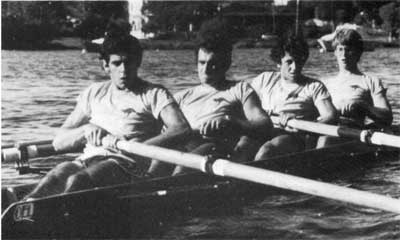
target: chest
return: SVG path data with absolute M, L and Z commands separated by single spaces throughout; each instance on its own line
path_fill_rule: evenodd
M 198 114 L 230 110 L 239 106 L 241 101 L 235 97 L 230 91 L 219 91 L 221 92 L 202 93 L 194 94 L 186 99 L 182 105 L 183 112 L 187 111 L 194 112 L 200 113 Z
M 137 95 L 126 93 L 117 95 L 109 94 L 102 97 L 94 99 L 91 103 L 92 118 L 101 117 L 105 118 L 109 118 L 116 119 L 114 118 L 123 119 L 136 119 L 150 114 L 149 109 L 146 105 L 144 99 L 142 95 Z
M 313 105 L 313 97 L 309 90 L 305 86 L 297 85 L 298 86 L 284 87 L 278 83 L 268 87 L 262 92 L 261 97 L 262 104 L 264 109 L 271 110 L 281 107 L 281 106 L 293 103 L 298 103 L 304 105 L 310 104 Z
M 342 82 L 334 85 L 329 86 L 328 89 L 330 91 L 333 101 L 350 100 L 370 101 L 370 91 L 367 86 L 366 86 L 360 82 Z

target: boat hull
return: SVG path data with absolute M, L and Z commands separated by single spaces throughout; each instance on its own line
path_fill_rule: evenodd
M 245 203 L 259 199 L 278 189 L 226 178 L 212 176 L 201 173 L 195 173 L 172 177 L 159 178 L 133 183 L 81 191 L 67 194 L 63 194 L 26 202 L 18 202 L 13 204 L 6 209 L 2 217 L 2 229 L 4 238 L 28 238 L 59 237 L 68 238 L 73 237 L 92 238 L 141 236 L 147 232 L 155 233 L 162 230 L 166 223 L 175 216 L 207 214 L 238 209 Z M 384 155 L 397 155 L 391 151 L 381 151 L 374 147 L 367 147 L 362 144 L 351 143 L 320 150 L 314 150 L 272 158 L 264 161 L 254 162 L 249 163 L 250 165 L 300 176 L 328 180 L 342 178 L 356 173 L 370 166 Z

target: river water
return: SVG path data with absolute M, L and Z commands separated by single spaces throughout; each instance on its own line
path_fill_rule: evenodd
M 239 213 L 225 215 L 192 217 L 179 220 L 157 237 L 185 239 L 190 238 L 239 238 L 264 239 L 268 238 L 291 239 L 400 239 L 400 217 L 393 214 L 349 205 L 301 194 L 285 192 L 271 195 L 259 202 L 243 207 Z M 102 70 L 96 53 L 82 54 L 78 51 L 2 51 L 2 144 L 43 139 L 51 139 L 68 114 L 74 109 L 75 99 L 80 91 L 93 82 L 104 81 L 108 79 Z M 193 51 L 146 51 L 140 74 L 143 79 L 162 84 L 174 92 L 197 84 L 194 56 Z M 380 78 L 388 88 L 387 95 L 393 108 L 395 124 L 400 124 L 400 49 L 376 49 L 375 51 L 364 53 L 360 66 L 362 71 Z M 382 163 L 358 176 L 336 183 L 400 198 L 400 159 Z M 243 80 L 253 77 L 265 70 L 277 69 L 275 65 L 269 58 L 269 49 L 238 49 L 234 51 L 232 67 L 228 74 L 230 79 Z M 335 59 L 332 53 L 322 54 L 313 49 L 304 70 L 307 75 L 318 78 L 333 75 L 337 70 Z M 17 175 L 10 164 L 2 164 L 2 186 L 8 186 L 35 181 L 39 176 L 31 174 L 22 176 Z

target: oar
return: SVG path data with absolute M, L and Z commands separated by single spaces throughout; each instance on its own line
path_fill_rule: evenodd
M 21 142 L 13 144 L 9 144 L 3 145 L 0 147 L 3 149 L 9 148 L 13 148 L 19 146 L 37 145 L 51 144 L 52 142 L 52 140 L 39 140 L 37 141 L 31 141 Z
M 182 152 L 144 144 L 140 143 L 124 141 L 117 141 L 117 147 L 121 150 L 133 154 L 135 154 L 173 164 L 195 169 L 215 175 L 229 177 L 272 186 L 276 187 L 305 193 L 355 204 L 379 209 L 397 213 L 400 213 L 400 200 L 376 194 L 335 185 L 312 180 L 250 166 L 236 163 L 221 159 L 211 159 L 207 157 L 189 153 Z
M 345 137 L 360 140 L 361 142 L 378 145 L 400 148 L 400 136 L 393 135 L 381 132 L 376 132 L 368 130 L 363 130 L 355 129 L 347 127 L 331 125 L 321 123 L 302 120 L 296 119 L 290 119 L 287 123 L 288 126 L 299 130 L 325 135 L 337 137 Z M 272 116 L 271 119 L 275 122 L 279 121 L 279 118 Z

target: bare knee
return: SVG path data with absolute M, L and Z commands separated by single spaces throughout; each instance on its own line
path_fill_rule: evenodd
M 70 192 L 77 191 L 94 187 L 94 185 L 91 178 L 87 172 L 83 171 L 81 171 L 69 177 L 68 178 L 66 184 L 65 192 Z
M 81 169 L 75 163 L 67 162 L 66 163 L 62 163 L 58 165 L 45 176 L 43 180 L 49 184 L 54 185 L 64 184 L 68 177 L 69 177 L 79 171 Z
M 255 161 L 258 161 L 267 159 L 267 158 L 272 156 L 276 154 L 276 148 L 273 144 L 267 143 L 265 143 L 265 144 L 261 146 L 257 153 L 255 157 Z
M 25 197 L 30 197 L 34 198 L 39 197 L 52 195 L 62 193 L 65 189 L 65 185 L 67 178 L 77 172 L 81 169 L 77 164 L 70 162 L 66 162 L 58 165 L 53 169 L 43 178 L 32 192 Z
M 72 162 L 65 162 L 58 165 L 48 173 L 49 177 L 51 175 L 60 178 L 66 178 L 74 174 L 82 169 L 82 167 Z

